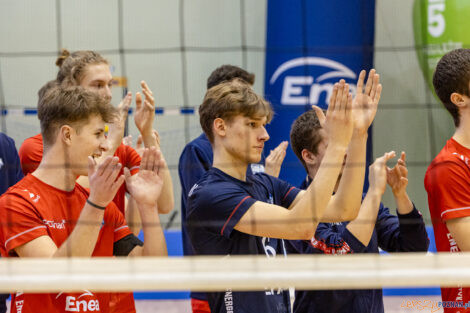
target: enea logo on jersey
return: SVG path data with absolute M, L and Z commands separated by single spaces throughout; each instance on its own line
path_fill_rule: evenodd
M 355 82 L 357 78 L 357 74 L 341 63 L 326 58 L 316 57 L 300 57 L 288 61 L 279 66 L 270 78 L 270 85 L 279 84 L 282 89 L 280 101 L 281 105 L 320 105 L 327 102 L 331 95 L 334 84 L 342 78 L 346 80 L 350 84 L 352 93 L 355 94 Z M 305 66 L 312 67 L 316 67 L 313 69 L 305 70 Z

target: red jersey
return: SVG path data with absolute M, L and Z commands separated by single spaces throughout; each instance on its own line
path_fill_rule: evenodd
M 43 152 L 43 139 L 41 134 L 28 138 L 23 142 L 19 150 L 20 160 L 24 175 L 31 173 L 36 170 L 42 160 Z M 132 147 L 122 144 L 117 149 L 114 155 L 118 157 L 121 164 L 129 169 L 132 175 L 136 174 L 138 171 L 141 159 L 139 155 Z M 112 312 L 114 313 L 135 312 L 135 307 L 133 295 L 132 293 L 119 293 L 115 294 L 112 294 Z M 122 214 L 125 216 L 125 195 L 127 191 L 125 183 L 118 189 L 113 201 L 116 205 Z M 122 169 L 120 175 L 124 174 Z
M 77 184 L 73 190 L 69 192 L 58 189 L 43 182 L 32 175 L 28 175 L 0 197 L 0 220 L 9 222 L 0 224 L 0 251 L 3 257 L 18 257 L 14 249 L 41 236 L 49 236 L 59 248 L 64 243 L 73 230 L 88 196 L 86 189 Z M 11 305 L 11 312 L 87 312 L 91 311 L 100 312 L 108 312 L 109 300 L 109 293 L 95 293 L 86 290 L 77 293 L 39 294 L 27 294 L 20 292 L 12 296 Z M 113 243 L 131 233 L 122 215 L 112 201 L 106 208 L 102 225 L 92 256 L 113 256 Z
M 440 252 L 448 252 L 452 253 L 461 251 L 446 226 L 446 221 L 457 218 L 470 216 L 470 150 L 459 144 L 458 142 L 451 138 L 432 162 L 428 168 L 425 177 L 425 186 L 428 196 L 428 203 L 432 220 L 437 250 Z M 461 302 L 465 305 L 470 299 L 470 288 L 459 286 L 455 288 L 441 288 L 442 296 L 442 301 L 450 301 L 453 303 Z M 458 308 L 444 308 L 445 313 L 454 312 L 470 312 L 470 309 Z
M 24 174 L 24 176 L 35 171 L 39 165 L 42 159 L 43 153 L 43 142 L 42 135 L 38 133 L 38 135 L 25 139 L 22 144 L 18 152 L 20 159 L 21 166 Z
M 128 168 L 133 176 L 135 174 L 138 172 L 141 160 L 140 155 L 131 147 L 127 145 L 121 144 L 116 150 L 114 156 L 118 157 L 122 166 Z M 117 192 L 115 197 L 114 197 L 113 201 L 124 216 L 125 216 L 125 195 L 127 191 L 126 185 L 127 184 L 123 183 Z M 119 174 L 121 175 L 124 173 L 123 168 Z
M 23 142 L 19 150 L 20 160 L 24 175 L 26 175 L 35 171 L 41 162 L 43 154 L 43 139 L 41 134 L 28 138 Z M 141 158 L 137 152 L 132 147 L 122 144 L 116 149 L 114 156 L 118 157 L 123 167 L 127 167 L 131 172 L 132 176 L 137 173 L 140 165 Z M 125 215 L 125 194 L 127 190 L 125 184 L 123 184 L 118 191 L 113 200 L 123 215 Z M 123 169 L 120 174 L 121 176 L 123 173 Z

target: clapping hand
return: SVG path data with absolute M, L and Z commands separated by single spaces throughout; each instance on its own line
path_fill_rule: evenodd
M 368 129 L 375 117 L 382 90 L 382 86 L 380 83 L 380 77 L 373 68 L 369 73 L 369 75 L 364 89 L 364 82 L 366 71 L 362 69 L 357 84 L 357 89 L 355 98 L 354 98 L 352 107 L 353 109 L 354 129 L 356 132 L 365 133 Z
M 160 170 L 165 167 L 165 162 L 159 150 L 154 147 L 149 148 L 145 148 L 143 152 L 140 168 L 138 173 L 132 176 L 129 169 L 125 168 L 124 172 L 127 189 L 139 206 L 156 207 L 158 198 L 160 196 L 163 185 L 163 175 Z

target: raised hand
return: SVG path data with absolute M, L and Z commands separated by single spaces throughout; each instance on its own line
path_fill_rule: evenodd
M 369 189 L 377 192 L 381 195 L 384 193 L 386 188 L 388 175 L 387 174 L 387 167 L 386 165 L 387 161 L 395 157 L 396 155 L 394 151 L 385 153 L 382 157 L 377 158 L 374 163 L 369 166 Z
M 387 182 L 395 196 L 405 195 L 406 189 L 408 182 L 408 177 L 407 179 L 408 171 L 406 165 L 406 156 L 405 152 L 401 152 L 401 157 L 397 161 L 396 165 L 391 169 L 387 167 Z
M 111 145 L 110 149 L 113 153 L 121 143 L 124 135 L 125 126 L 125 122 L 127 118 L 132 99 L 132 93 L 128 92 L 126 96 L 122 100 L 119 104 L 117 108 L 117 113 L 114 121 L 109 126 L 108 134 L 107 138 Z
M 335 84 L 333 90 L 326 115 L 325 121 L 323 126 L 327 133 L 329 140 L 329 144 L 338 145 L 342 147 L 347 147 L 352 137 L 354 123 L 352 116 L 352 96 L 349 92 L 349 85 L 342 79 L 340 82 Z
M 159 150 L 152 146 L 150 149 L 146 148 L 143 152 L 140 168 L 138 173 L 132 176 L 127 168 L 124 169 L 125 180 L 127 189 L 139 206 L 150 207 L 156 207 L 158 198 L 160 196 L 163 185 L 163 175 L 159 170 L 165 167 L 165 162 Z
M 288 141 L 283 141 L 273 150 L 271 150 L 269 156 L 266 158 L 265 163 L 265 173 L 275 177 L 278 177 L 281 169 L 282 164 L 286 155 L 286 150 L 288 145 Z
M 142 135 L 139 135 L 136 142 L 135 147 L 134 145 L 134 150 L 142 157 L 144 151 L 144 147 Z M 127 135 L 129 136 L 124 137 L 122 141 L 123 144 L 127 145 L 132 147 L 133 145 L 132 135 Z M 160 138 L 158 132 L 155 130 L 152 131 L 152 136 L 156 143 L 158 148 L 160 144 Z M 163 154 L 162 157 L 163 159 Z
M 312 105 L 312 109 L 314 110 L 316 114 L 318 119 L 321 126 L 324 127 L 325 121 L 326 121 L 326 117 L 324 111 L 319 107 L 315 105 Z
M 380 79 L 379 74 L 376 73 L 375 69 L 371 69 L 364 89 L 364 80 L 366 75 L 366 71 L 362 70 L 359 76 L 356 95 L 353 101 L 353 108 L 354 128 L 356 132 L 365 133 L 367 131 L 375 117 L 382 89 L 382 85 L 380 83 Z
M 119 162 L 119 158 L 110 156 L 106 157 L 103 162 L 98 165 L 94 159 L 89 156 L 88 159 L 88 173 L 90 194 L 89 197 L 90 201 L 100 206 L 106 207 L 112 200 L 114 198 L 117 191 L 124 181 L 124 175 L 118 176 L 122 166 Z
M 147 136 L 152 136 L 153 124 L 154 119 L 155 115 L 155 101 L 152 92 L 148 86 L 145 81 L 141 81 L 142 92 L 144 96 L 144 100 L 141 93 L 139 92 L 136 93 L 136 108 L 134 116 L 134 121 L 137 128 L 144 138 L 144 143 Z

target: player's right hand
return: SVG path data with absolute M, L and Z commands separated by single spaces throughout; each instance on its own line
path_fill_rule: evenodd
M 370 126 L 376 115 L 382 89 L 382 85 L 380 83 L 380 77 L 373 68 L 369 73 L 369 75 L 364 89 L 364 81 L 366 73 L 364 69 L 361 72 L 356 87 L 356 95 L 354 99 L 352 108 L 353 112 L 354 126 L 355 131 L 365 134 Z
M 333 90 L 332 95 L 330 99 L 325 121 L 324 125 L 329 141 L 328 145 L 335 145 L 343 148 L 347 147 L 351 139 L 354 125 L 352 113 L 352 96 L 349 90 L 349 85 L 342 79 L 340 82 L 335 84 Z
M 106 157 L 104 161 L 99 164 L 90 156 L 88 158 L 88 172 L 90 193 L 89 198 L 90 201 L 97 205 L 105 207 L 110 203 L 115 196 L 119 188 L 125 180 L 124 175 L 119 176 L 122 166 L 119 162 L 119 158 L 110 156 Z
M 288 146 L 288 142 L 287 141 L 283 141 L 273 150 L 271 150 L 269 155 L 270 156 L 266 157 L 265 164 L 265 173 L 275 177 L 278 177 L 281 169 L 282 164 L 286 155 L 286 150 Z

